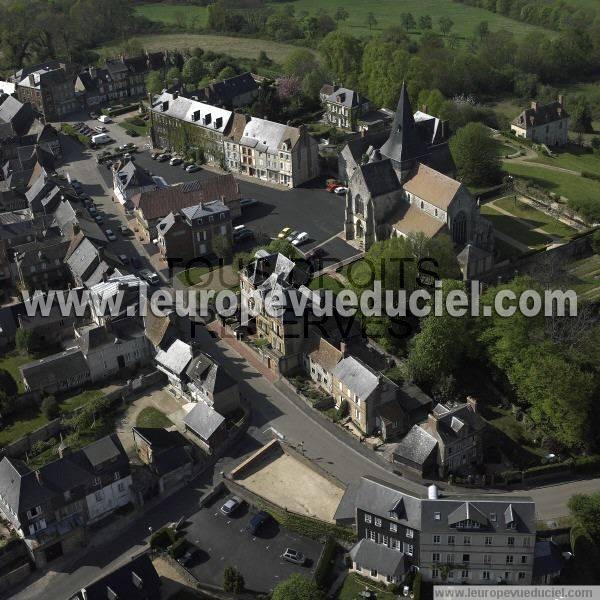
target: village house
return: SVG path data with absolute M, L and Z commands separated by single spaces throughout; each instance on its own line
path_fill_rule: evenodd
M 511 122 L 511 130 L 516 136 L 529 140 L 537 144 L 544 144 L 548 146 L 565 146 L 568 142 L 569 116 L 565 108 L 564 96 L 560 95 L 556 101 L 546 104 L 542 104 L 537 101 L 532 101 L 530 108 L 524 110 Z
M 153 101 L 150 107 L 150 118 L 153 147 L 182 152 L 189 150 L 195 150 L 202 153 L 207 162 L 218 164 L 223 161 L 223 139 L 229 130 L 233 119 L 233 112 L 229 110 L 187 98 L 183 97 L 177 92 L 164 92 Z
M 448 473 L 463 474 L 468 473 L 473 467 L 483 462 L 483 436 L 485 429 L 485 421 L 477 412 L 477 400 L 468 396 L 467 402 L 451 406 L 437 404 L 424 422 L 414 426 L 401 441 L 395 449 L 393 455 L 394 461 L 420 476 L 430 476 L 447 477 Z
M 205 87 L 195 92 L 191 95 L 191 99 L 211 105 L 231 109 L 243 107 L 251 105 L 258 95 L 259 86 L 253 75 L 249 71 L 242 74 L 216 82 L 211 83 Z
M 14 258 L 16 270 L 16 283 L 24 289 L 33 290 L 64 289 L 72 282 L 71 274 L 65 259 L 70 243 L 67 238 L 53 236 L 45 240 L 31 242 L 14 247 Z
M 225 417 L 218 412 L 214 408 L 203 402 L 196 402 L 183 419 L 183 423 L 186 433 L 206 452 L 212 454 L 224 443 L 227 438 L 227 427 Z
M 348 486 L 335 514 L 337 524 L 354 525 L 359 542 L 350 550 L 353 571 L 368 578 L 386 583 L 402 583 L 410 571 L 419 571 L 425 581 L 441 584 L 486 585 L 496 584 L 529 585 L 532 580 L 536 531 L 535 504 L 531 498 L 495 495 L 491 496 L 475 496 L 441 495 L 435 485 L 430 486 L 426 495 L 409 491 L 364 475 L 358 484 Z
M 249 117 L 236 113 L 233 117 L 233 125 L 230 132 L 224 139 L 225 163 L 229 170 L 256 178 L 260 180 L 285 185 L 292 188 L 317 177 L 319 173 L 318 144 L 306 131 L 303 127 L 294 127 L 255 117 Z
M 335 126 L 352 131 L 356 130 L 359 117 L 371 111 L 372 106 L 370 101 L 355 91 L 347 88 L 334 85 L 330 94 L 326 93 L 330 90 L 322 88 L 323 95 L 325 96 L 322 102 L 325 109 L 325 113 L 324 117 L 327 122 Z
M 69 447 L 62 444 L 59 458 L 35 470 L 31 469 L 21 460 L 5 457 L 0 462 L 0 512 L 24 541 L 36 567 L 41 568 L 54 559 L 84 547 L 87 539 L 86 526 L 100 520 L 130 502 L 130 488 L 132 483 L 128 458 L 116 434 L 111 434 L 92 443 L 77 451 L 70 451 Z
M 55 60 L 51 60 L 44 63 L 24 68 L 18 71 L 15 75 L 16 90 L 17 98 L 24 103 L 29 102 L 43 122 L 58 121 L 66 115 L 76 111 L 81 107 L 75 94 L 74 75 L 71 66 Z
M 224 253 L 232 247 L 232 235 L 231 212 L 223 202 L 217 200 L 183 208 L 176 213 L 172 212 L 157 223 L 157 245 L 164 260 L 175 258 L 186 262 L 197 257 L 203 257 L 217 252 Z
M 113 193 L 115 198 L 123 205 L 131 206 L 131 202 L 134 195 L 157 189 L 157 184 L 147 171 L 139 166 L 134 161 L 128 160 L 124 162 L 119 161 L 112 167 L 113 183 Z
M 231 174 L 226 175 L 215 175 L 207 179 L 160 188 L 135 194 L 132 199 L 134 210 L 140 232 L 147 240 L 158 239 L 157 223 L 171 213 L 177 212 L 183 209 L 219 200 L 230 210 L 231 220 L 241 215 L 239 186 Z

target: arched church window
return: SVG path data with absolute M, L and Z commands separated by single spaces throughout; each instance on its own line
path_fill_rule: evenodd
M 355 213 L 362 214 L 364 214 L 364 202 L 359 193 L 355 197 Z
M 456 216 L 453 221 L 452 230 L 452 237 L 454 242 L 459 243 L 465 243 L 467 236 L 467 220 L 464 212 L 460 211 Z

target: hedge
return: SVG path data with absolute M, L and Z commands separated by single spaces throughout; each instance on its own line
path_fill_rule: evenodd
M 497 474 L 497 479 L 504 481 L 506 483 L 518 483 L 529 478 L 556 473 L 566 472 L 571 473 L 583 473 L 592 474 L 600 472 L 600 455 L 593 455 L 591 456 L 582 456 L 575 458 L 571 458 L 561 462 L 553 463 L 531 467 L 521 471 L 515 470 L 505 471 Z
M 327 580 L 332 568 L 337 544 L 334 538 L 330 535 L 328 536 L 326 541 L 318 563 L 315 570 L 314 578 L 316 583 L 319 588 L 323 588 L 327 585 Z
M 114 116 L 118 116 L 130 112 L 139 108 L 139 103 L 135 103 L 125 106 L 121 107 L 107 108 L 102 110 L 103 114 L 111 117 Z
M 175 531 L 168 527 L 163 527 L 157 531 L 151 536 L 150 540 L 150 544 L 151 548 L 156 549 L 164 549 L 171 545 L 175 543 L 177 538 Z
M 598 583 L 600 580 L 598 569 L 598 564 L 600 564 L 600 550 L 585 528 L 580 525 L 575 525 L 571 530 L 570 535 L 571 549 L 574 556 L 575 575 L 577 579 L 577 583 L 592 584 Z

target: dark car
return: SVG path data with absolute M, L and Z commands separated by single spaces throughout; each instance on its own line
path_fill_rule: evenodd
M 247 229 L 245 229 L 235 233 L 233 237 L 235 242 L 239 242 L 244 241 L 244 240 L 253 238 L 253 232 Z
M 195 561 L 196 562 L 200 554 L 198 548 L 192 545 L 191 544 L 187 551 L 181 556 L 176 560 L 180 564 L 187 567 L 192 565 Z
M 265 511 L 261 511 L 254 516 L 253 516 L 249 523 L 248 522 L 247 530 L 250 534 L 255 535 L 259 534 L 262 528 L 268 523 L 271 518 L 269 514 Z
M 135 257 L 132 257 L 131 262 L 134 268 L 138 269 L 141 268 L 142 264 L 140 260 L 137 256 L 133 256 Z

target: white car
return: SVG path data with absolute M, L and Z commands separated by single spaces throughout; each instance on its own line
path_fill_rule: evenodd
M 307 232 L 301 232 L 291 241 L 292 245 L 297 246 L 301 245 L 302 244 L 307 241 L 308 237 L 309 237 Z
M 298 565 L 304 565 L 306 559 L 303 553 L 299 551 L 290 548 L 286 548 L 282 554 L 282 558 L 287 561 Z
M 114 233 L 111 229 L 106 229 L 105 231 L 106 237 L 107 237 L 109 241 L 114 241 L 117 239 L 115 234 Z
M 160 281 L 160 280 L 157 274 L 147 269 L 144 269 L 139 272 L 140 277 L 145 280 L 148 284 L 153 285 L 157 285 Z
M 178 157 L 174 157 L 169 161 L 171 166 L 176 166 L 182 164 L 183 160 L 182 158 Z
M 196 172 L 200 170 L 200 168 L 198 165 L 194 164 L 186 167 L 185 170 L 186 172 L 191 173 Z
M 243 501 L 237 496 L 234 496 L 228 500 L 221 506 L 220 511 L 224 515 L 228 516 L 234 513 L 241 505 Z
M 348 188 L 343 186 L 339 186 L 334 189 L 334 193 L 338 195 L 345 195 L 348 190 Z

